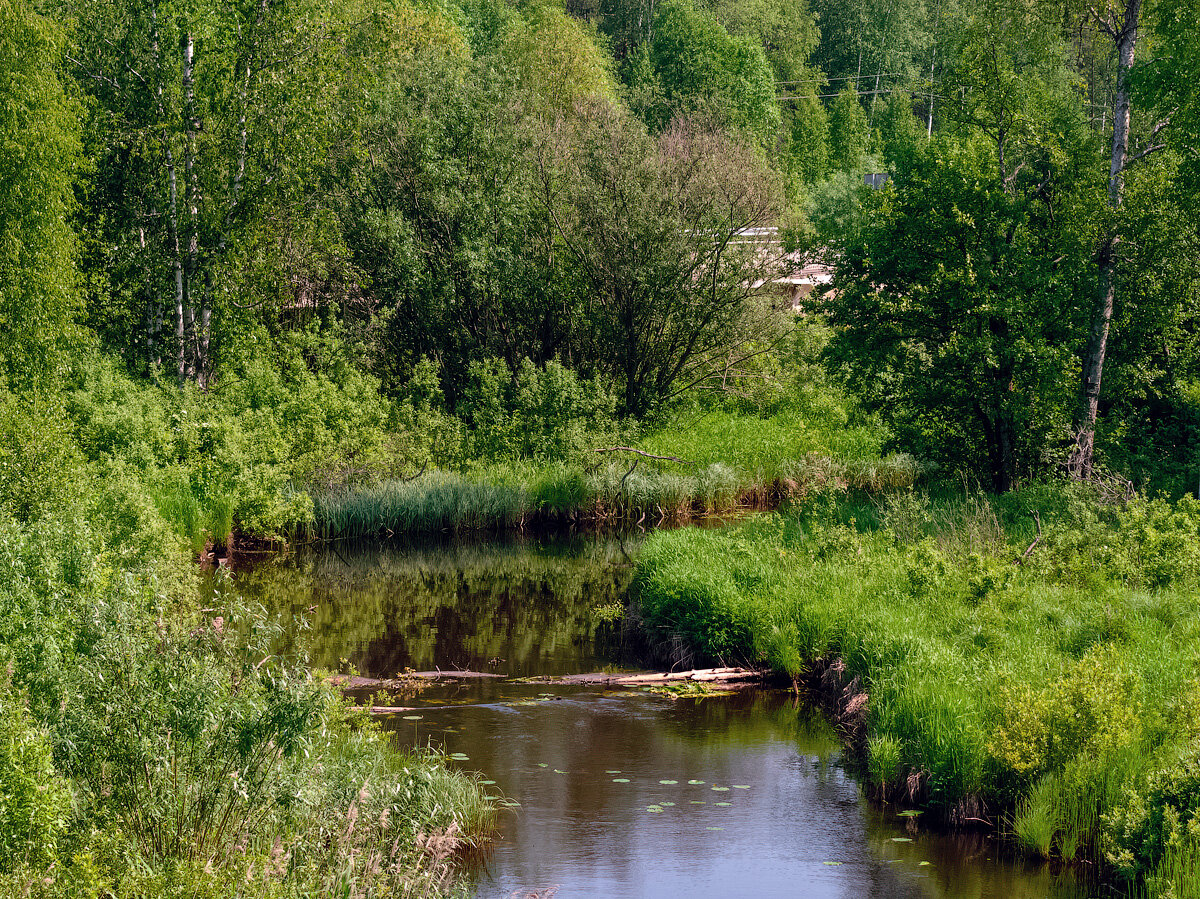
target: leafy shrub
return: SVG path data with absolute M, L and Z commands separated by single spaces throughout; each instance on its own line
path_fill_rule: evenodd
M 1138 740 L 1141 729 L 1138 680 L 1126 659 L 1113 644 L 1103 644 L 1090 650 L 1056 681 L 1041 689 L 1025 685 L 1002 688 L 1003 721 L 997 728 L 990 745 L 995 756 L 1017 773 L 1039 774 L 1060 769 L 1077 754 L 1086 753 L 1095 758 L 1102 757 Z
M 71 792 L 68 784 L 54 769 L 50 744 L 45 734 L 31 723 L 28 713 L 20 699 L 6 686 L 0 694 L 0 871 L 10 870 L 17 863 L 33 867 L 47 865 L 55 859 L 59 841 L 66 827 L 71 804 Z
M 1169 854 L 1187 852 L 1194 856 L 1196 847 L 1200 846 L 1200 748 L 1194 743 L 1181 751 L 1173 762 L 1148 774 L 1144 788 L 1128 790 L 1121 801 L 1104 817 L 1105 855 L 1121 873 L 1131 878 L 1154 870 Z
M 472 425 L 471 450 L 473 456 L 484 460 L 521 459 L 545 462 L 567 460 L 597 445 L 605 445 L 614 441 L 619 430 L 614 420 L 617 398 L 597 380 L 583 380 L 554 359 L 539 367 L 526 358 L 514 373 L 501 359 L 473 361 L 469 370 L 469 383 L 457 411 Z

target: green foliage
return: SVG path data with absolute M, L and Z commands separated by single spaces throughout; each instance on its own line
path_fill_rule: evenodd
M 471 364 L 468 383 L 457 409 L 472 429 L 467 452 L 473 458 L 492 461 L 508 459 L 544 462 L 576 459 L 594 447 L 610 444 L 619 438 L 614 419 L 616 399 L 597 379 L 581 380 L 576 373 L 554 360 L 539 368 L 526 358 L 514 373 L 500 360 L 475 361 Z
M 0 507 L 19 520 L 25 522 L 57 515 L 66 515 L 71 505 L 78 500 L 80 483 L 88 477 L 81 456 L 71 439 L 62 414 L 62 403 L 56 397 L 34 394 L 19 398 L 5 391 L 0 391 Z
M 749 132 L 764 147 L 775 135 L 781 122 L 776 102 L 772 71 L 758 40 L 731 36 L 716 17 L 695 7 L 687 0 L 668 0 L 657 5 L 654 14 L 653 37 L 649 45 L 650 71 L 662 98 L 662 107 L 644 112 L 648 124 L 661 131 L 677 116 L 700 116 Z
M 1105 816 L 1106 856 L 1125 875 L 1131 877 L 1152 872 L 1162 879 L 1170 879 L 1170 868 L 1189 858 L 1194 862 L 1197 840 L 1200 833 L 1200 769 L 1194 744 L 1183 748 L 1174 759 L 1148 773 L 1144 786 L 1127 792 L 1120 803 Z M 1157 866 L 1166 866 L 1168 871 L 1155 870 Z
M 852 87 L 848 86 L 839 92 L 830 107 L 828 117 L 829 164 L 836 170 L 852 171 L 858 168 L 867 145 L 868 131 L 867 116 L 859 101 L 857 91 Z
M 65 43 L 63 32 L 24 0 L 5 0 L 0 5 L 0 280 L 0 384 L 12 387 L 48 387 L 62 376 L 69 364 L 69 354 L 84 341 L 76 322 L 79 310 L 75 269 L 76 237 L 70 221 L 74 210 L 73 184 L 81 164 L 80 109 L 58 77 Z
M 509 38 L 509 54 L 522 86 L 536 95 L 552 109 L 569 112 L 575 103 L 588 98 L 615 98 L 617 90 L 612 61 L 598 46 L 595 35 L 552 2 L 524 4 Z
M 1084 261 L 1075 251 L 1079 235 L 1063 230 L 1065 222 L 1000 180 L 986 144 L 933 144 L 907 171 L 896 173 L 895 187 L 871 194 L 872 219 L 850 241 L 827 303 L 835 334 L 829 350 L 831 360 L 842 368 L 856 393 L 884 413 L 901 446 L 954 469 L 986 465 L 992 489 L 1009 490 L 1019 472 L 1039 465 L 1041 450 L 1055 432 L 1063 430 L 1071 396 L 1069 341 L 1076 328 L 1083 290 L 1078 274 L 1055 260 Z
M 50 745 L 45 734 L 33 725 L 19 697 L 6 686 L 0 697 L 0 872 L 10 871 L 17 864 L 34 868 L 52 863 L 56 857 L 58 844 L 66 828 L 72 798 L 69 785 L 54 768 Z

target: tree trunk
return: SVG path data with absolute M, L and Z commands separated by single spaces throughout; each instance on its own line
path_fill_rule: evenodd
M 1117 249 L 1119 242 L 1119 220 L 1117 211 L 1122 204 L 1125 170 L 1129 155 L 1129 135 L 1131 119 L 1131 96 L 1128 76 L 1134 61 L 1142 0 L 1126 0 L 1123 20 L 1106 29 L 1114 39 L 1118 55 L 1118 66 L 1114 102 L 1113 135 L 1107 200 L 1114 215 L 1097 255 L 1099 282 L 1087 347 L 1082 363 L 1081 396 L 1074 423 L 1076 439 L 1068 460 L 1068 469 L 1075 478 L 1088 478 L 1093 470 L 1095 434 L 1104 362 L 1106 358 L 1108 337 L 1117 294 Z
M 199 214 L 200 192 L 196 162 L 196 131 L 198 124 L 195 103 L 194 77 L 195 47 L 193 35 L 188 31 L 183 37 L 183 56 L 182 85 L 185 99 L 184 122 L 185 142 L 184 146 L 188 212 L 188 251 L 186 273 L 186 302 L 185 313 L 186 337 L 190 351 L 187 375 L 193 380 L 199 380 L 205 367 L 202 349 L 202 340 L 196 319 L 196 295 L 201 282 L 199 274 L 200 262 L 200 231 Z

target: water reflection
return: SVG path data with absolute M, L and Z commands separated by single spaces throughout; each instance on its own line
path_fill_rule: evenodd
M 478 873 L 478 897 L 485 899 L 557 887 L 559 896 L 582 897 L 881 897 L 991 897 L 1009 899 L 1064 899 L 1084 895 L 1071 878 L 1055 878 L 1048 868 L 997 857 L 995 843 L 985 838 L 956 839 L 906 828 L 906 820 L 868 806 L 841 765 L 836 740 L 824 722 L 781 694 L 749 692 L 726 698 L 672 700 L 658 696 L 577 691 L 527 704 L 537 694 L 509 687 L 506 705 L 495 702 L 429 712 L 418 722 L 400 720 L 390 723 L 401 740 L 436 743 L 470 758 L 457 764 L 487 773 L 521 808 L 505 814 L 501 836 L 484 870 Z
M 454 764 L 482 772 L 522 807 L 504 813 L 500 837 L 476 880 L 479 899 L 490 899 L 557 887 L 559 897 L 778 897 L 922 899 L 1078 899 L 1088 893 L 1070 874 L 1055 875 L 1048 867 L 1005 857 L 988 837 L 932 835 L 891 811 L 868 806 L 839 761 L 837 741 L 826 725 L 785 694 L 746 692 L 731 697 L 673 700 L 652 694 L 486 680 L 431 686 L 403 700 L 421 711 L 386 722 L 400 742 L 434 745 L 467 758 Z M 333 668 L 345 656 L 365 674 L 390 675 L 403 669 L 464 668 L 521 676 L 589 671 L 622 663 L 620 644 L 609 640 L 597 609 L 621 601 L 631 573 L 627 541 L 575 541 L 356 548 L 278 560 L 236 573 L 233 587 L 286 616 L 303 613 L 311 624 L 310 651 L 316 663 Z
M 286 619 L 302 615 L 310 629 L 305 638 L 314 664 L 335 669 L 345 657 L 364 675 L 391 676 L 403 670 L 470 669 L 519 676 L 589 672 L 621 660 L 606 640 L 598 647 L 597 636 L 607 636 L 599 609 L 622 602 L 631 574 L 631 553 L 636 550 L 635 538 L 570 539 L 493 542 L 450 541 L 421 544 L 358 545 L 276 559 L 238 572 L 235 588 Z

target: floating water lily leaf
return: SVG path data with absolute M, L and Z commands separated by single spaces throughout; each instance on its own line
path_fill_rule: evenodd
M 424 716 L 420 715 L 407 715 L 403 716 L 403 720 L 413 721 L 422 720 Z
M 627 778 L 620 777 L 622 778 L 613 778 L 612 782 L 617 783 L 628 783 L 631 781 Z
M 734 784 L 736 785 L 732 785 L 734 789 L 745 790 L 750 789 L 750 785 L 738 785 Z
M 840 866 L 844 863 L 836 861 L 824 861 L 823 864 L 827 866 Z
M 605 773 L 612 775 L 621 774 L 621 770 L 617 769 L 612 769 L 614 770 L 607 770 Z
M 664 811 L 662 807 L 658 805 L 651 805 L 646 808 L 646 811 L 653 813 L 660 813 Z
M 701 800 L 691 800 L 690 803 L 693 804 L 698 805 L 702 805 L 706 804 L 705 801 Z
M 542 768 L 546 768 L 549 767 L 547 763 L 537 763 L 538 767 Z
M 711 789 L 713 791 L 722 792 L 726 792 L 730 789 L 728 787 L 720 786 L 712 786 Z
M 478 781 L 479 785 L 495 785 L 497 781 L 491 780 L 482 780 Z
M 912 839 L 907 837 L 894 837 L 890 839 L 894 842 L 912 842 Z
M 663 807 L 671 807 L 675 806 L 675 803 L 670 801 L 664 801 L 657 804 Z
M 716 802 L 713 806 L 720 807 L 730 807 L 733 803 L 725 802 Z
M 693 779 L 688 781 L 688 785 L 703 785 L 706 783 L 702 780 Z
M 566 774 L 567 772 L 562 770 L 556 769 L 554 769 L 554 773 L 559 774 Z
M 918 866 L 929 866 L 931 863 L 928 861 L 922 861 L 918 863 Z
M 449 754 L 448 758 L 458 761 L 465 761 L 469 760 L 469 756 L 465 754 L 460 752 Z
M 720 826 L 709 826 L 704 829 L 711 831 L 721 831 L 725 829 L 724 827 Z
M 905 810 L 898 813 L 898 817 L 916 817 L 922 814 L 922 810 Z
M 663 779 L 658 782 L 664 785 L 674 785 L 678 783 L 678 780 L 667 779 Z

